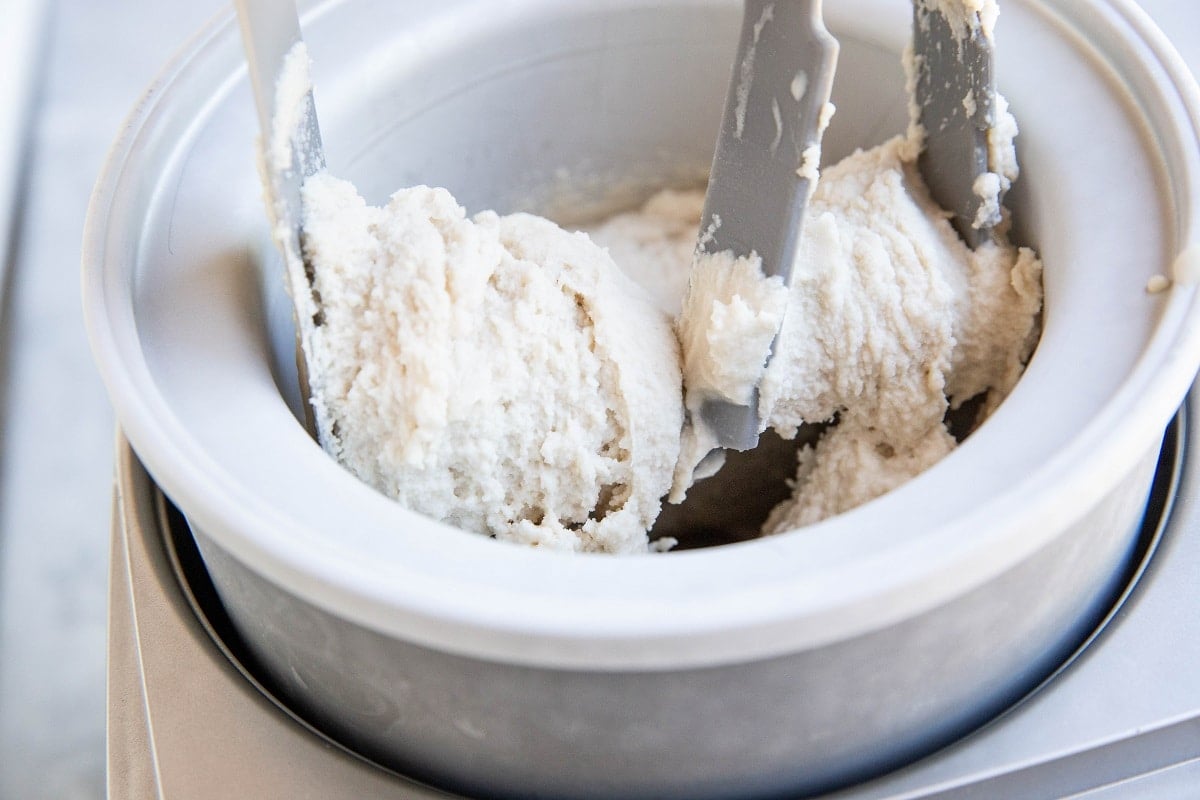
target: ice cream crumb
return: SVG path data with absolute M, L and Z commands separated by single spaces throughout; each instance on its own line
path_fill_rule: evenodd
M 309 368 L 323 446 L 357 477 L 411 509 L 467 530 L 488 533 L 500 539 L 556 549 L 626 553 L 647 551 L 649 530 L 669 485 L 678 455 L 682 417 L 678 345 L 669 320 L 587 235 L 569 233 L 539 217 L 484 212 L 470 220 L 446 190 L 415 187 L 397 192 L 384 208 L 368 206 L 350 184 L 322 173 L 304 184 L 305 244 L 324 306 L 325 324 L 310 332 Z
M 994 95 L 994 119 L 987 133 L 989 170 L 998 175 L 1001 183 L 1001 195 L 1009 189 L 1011 185 L 1019 176 L 1019 167 L 1016 154 L 1015 141 L 1019 133 L 1017 122 L 1010 109 L 1007 99 L 997 91 Z
M 832 102 L 828 102 L 823 105 L 818 118 L 818 127 L 819 135 L 825 132 L 836 112 L 836 107 Z
M 772 113 L 776 131 L 775 136 L 770 146 L 770 150 L 773 154 L 777 151 L 778 147 L 782 140 L 783 132 L 783 123 L 781 110 L 777 99 L 772 99 Z
M 1171 286 L 1171 281 L 1165 276 L 1157 273 L 1149 278 L 1146 285 L 1146 292 L 1150 294 L 1157 294 L 1168 290 Z
M 977 229 L 994 228 L 1001 222 L 1001 204 L 1002 182 L 1001 177 L 995 172 L 986 172 L 977 176 L 972 188 L 973 192 L 981 201 L 971 226 Z

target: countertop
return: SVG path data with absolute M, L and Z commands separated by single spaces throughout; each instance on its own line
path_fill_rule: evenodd
M 6 256 L 7 284 L 0 284 L 0 562 L 0 800 L 99 798 L 104 794 L 104 695 L 107 557 L 114 443 L 114 419 L 89 353 L 81 319 L 79 293 L 80 244 L 89 193 L 120 122 L 170 55 L 226 4 L 217 0 L 159 0 L 149 3 L 126 0 L 47 0 L 45 35 L 39 50 L 12 244 Z M 1195 70 L 1200 64 L 1200 5 L 1186 0 L 1144 0 Z M 0 26 L 9 7 L 0 2 Z
M 124 118 L 169 56 L 225 4 L 219 0 L 60 0 L 46 3 L 44 34 L 33 74 L 35 83 L 8 273 L 0 314 L 0 641 L 0 799 L 29 800 L 103 797 L 105 693 L 106 589 L 114 434 L 113 416 L 87 346 L 80 309 L 80 245 L 88 199 L 107 150 Z M 0 3 L 1 26 L 12 4 Z

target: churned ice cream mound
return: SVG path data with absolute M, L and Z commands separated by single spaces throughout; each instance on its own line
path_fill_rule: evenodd
M 305 246 L 324 317 L 311 333 L 308 357 L 314 406 L 322 445 L 355 475 L 408 508 L 468 530 L 489 533 L 500 539 L 565 550 L 643 552 L 678 455 L 682 413 L 678 347 L 669 320 L 587 235 L 568 233 L 545 219 L 521 214 L 504 217 L 486 211 L 470 220 L 446 190 L 417 187 L 398 191 L 384 208 L 369 206 L 347 182 L 320 174 L 304 184 Z
M 641 553 L 665 495 L 681 500 L 708 445 L 698 425 L 684 425 L 684 388 L 695 419 L 696 398 L 718 396 L 742 403 L 758 381 L 763 424 L 790 438 L 805 424 L 828 423 L 818 442 L 800 450 L 792 496 L 771 513 L 763 532 L 783 532 L 839 514 L 892 490 L 937 462 L 957 445 L 945 423 L 947 412 L 976 397 L 985 416 L 1015 384 L 1036 340 L 1041 264 L 1032 252 L 999 240 L 970 250 L 928 195 L 912 163 L 918 150 L 909 138 L 898 138 L 827 168 L 809 206 L 791 288 L 764 278 L 754 258 L 692 257 L 703 204 L 703 192 L 663 192 L 640 210 L 591 227 L 604 249 L 537 216 L 482 213 L 470 220 L 446 190 L 418 187 L 399 191 L 384 208 L 369 207 L 348 183 L 321 174 L 305 183 L 305 245 L 324 319 L 308 335 L 313 404 L 323 445 L 354 474 L 415 512 L 509 541 L 567 550 Z M 680 310 L 674 330 L 667 309 Z
M 856 421 L 828 428 L 815 447 L 806 446 L 799 451 L 797 472 L 792 497 L 774 508 L 761 529 L 767 534 L 780 533 L 814 523 L 847 511 L 893 490 L 935 464 L 954 449 L 956 442 L 943 425 L 935 425 L 920 439 L 899 451 L 890 443 L 886 434 Z
M 1041 264 L 1033 252 L 999 240 L 972 250 L 957 235 L 946 214 L 931 200 L 912 163 L 919 149 L 910 138 L 899 137 L 871 150 L 858 152 L 825 171 L 807 210 L 786 312 L 773 355 L 759 385 L 762 422 L 789 439 L 805 423 L 835 423 L 814 447 L 802 451 L 792 499 L 771 513 L 766 532 L 789 530 L 843 512 L 887 492 L 937 462 L 955 446 L 944 422 L 948 410 L 982 394 L 984 415 L 1015 385 L 1036 340 L 1036 316 L 1041 307 Z M 710 321 L 689 319 L 689 312 L 712 313 L 685 299 L 680 331 L 703 326 L 711 337 L 720 332 Z M 686 361 L 696 351 L 685 346 L 685 384 L 692 408 L 690 377 L 697 373 Z M 694 271 L 690 293 L 706 293 L 703 274 Z
M 735 257 L 729 251 L 717 253 L 698 253 L 693 260 L 690 285 L 677 326 L 683 356 L 684 378 L 690 397 L 714 398 L 741 405 L 748 404 L 770 353 L 770 347 L 781 326 L 788 300 L 788 289 L 780 276 L 764 277 L 759 256 Z
M 828 169 L 810 204 L 794 272 L 790 304 L 777 351 L 762 381 L 762 406 L 769 425 L 788 435 L 801 423 L 829 420 L 837 413 L 843 422 L 857 418 L 891 435 L 894 447 L 920 440 L 933 424 L 940 424 L 949 403 L 958 404 L 990 388 L 1005 394 L 1016 380 L 1032 345 L 1034 316 L 1041 307 L 1040 264 L 1031 251 L 991 242 L 972 252 L 954 230 L 947 217 L 929 197 L 906 154 L 911 152 L 904 139 L 895 139 L 879 147 L 857 153 Z
M 663 192 L 638 210 L 590 227 L 597 242 L 532 215 L 466 214 L 447 191 L 422 186 L 401 190 L 383 208 L 369 206 L 350 184 L 320 172 L 303 185 L 305 265 L 282 240 L 298 298 L 314 416 L 322 446 L 355 475 L 408 508 L 456 526 L 528 545 L 575 551 L 644 552 L 664 495 L 678 503 L 700 471 L 721 461 L 705 457 L 715 442 L 701 422 L 700 405 L 710 398 L 746 404 L 757 386 L 761 423 L 790 438 L 809 423 L 825 426 L 815 444 L 799 449 L 792 496 L 771 512 L 763 533 L 777 533 L 817 522 L 878 497 L 933 465 L 956 446 L 946 414 L 971 399 L 985 418 L 1016 383 L 1035 343 L 1041 299 L 1041 263 L 1031 251 L 1008 244 L 1000 198 L 1018 172 L 1012 142 L 1017 127 L 1002 98 L 997 98 L 997 122 L 989 139 L 991 173 L 978 183 L 995 240 L 971 251 L 929 196 L 914 166 L 923 142 L 920 128 L 826 169 L 809 204 L 791 286 L 764 277 L 757 256 L 695 253 L 704 192 Z M 951 22 L 989 36 L 995 17 L 995 0 L 920 0 L 956 14 Z M 281 93 L 295 101 L 308 86 L 303 50 L 289 60 L 296 79 L 281 81 Z M 266 159 L 278 169 L 290 162 L 290 150 L 271 147 Z
M 682 299 L 688 283 L 692 257 L 696 248 L 698 221 L 702 215 L 705 199 L 703 191 L 668 190 L 658 192 L 636 210 L 620 213 L 582 228 L 595 243 L 607 250 L 617 265 L 628 275 L 649 291 L 660 308 L 675 318 L 680 312 Z

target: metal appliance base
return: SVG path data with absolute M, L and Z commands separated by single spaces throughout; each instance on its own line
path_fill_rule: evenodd
M 1038 689 L 999 718 L 954 745 L 890 775 L 826 796 L 827 800 L 932 800 L 936 798 L 1085 798 L 1091 800 L 1200 797 L 1200 581 L 1200 469 L 1185 456 L 1200 445 L 1200 432 L 1189 430 L 1184 420 L 1197 417 L 1194 397 L 1167 434 L 1147 518 L 1144 557 L 1116 609 L 1082 650 Z M 208 800 L 230 797 L 370 797 L 385 800 L 419 800 L 454 797 L 382 770 L 334 744 L 302 719 L 276 703 L 255 676 L 255 667 L 229 630 L 181 521 L 162 497 L 125 442 L 120 442 L 112 540 L 109 641 L 108 792 L 111 799 Z

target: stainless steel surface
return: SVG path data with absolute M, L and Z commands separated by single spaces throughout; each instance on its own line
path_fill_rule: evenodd
M 1168 436 L 1167 462 L 1177 460 L 1180 479 L 1171 496 L 1159 496 L 1149 515 L 1166 513 L 1160 542 L 1124 602 L 1082 654 L 1033 695 L 994 722 L 945 751 L 854 792 L 834 795 L 839 800 L 883 800 L 887 798 L 1017 798 L 1039 800 L 1064 797 L 1175 798 L 1194 797 L 1198 785 L 1192 781 L 1200 754 L 1200 672 L 1194 668 L 1200 656 L 1200 583 L 1194 579 L 1200 566 L 1200 428 L 1200 396 L 1194 388 L 1186 403 L 1182 429 Z M 1171 438 L 1178 432 L 1180 452 L 1170 453 Z
M 233 667 L 194 616 L 175 578 L 162 537 L 157 493 L 129 447 L 118 445 L 117 488 L 114 505 L 109 605 L 108 797 L 114 800 L 225 800 L 229 798 L 288 798 L 292 800 L 328 800 L 332 798 L 372 798 L 378 800 L 435 800 L 446 795 L 388 774 L 338 750 L 283 713 Z
M 311 87 L 304 93 L 298 109 L 279 108 L 279 102 L 295 103 L 298 99 L 281 96 L 280 85 L 289 55 L 302 40 L 295 0 L 238 0 L 236 4 L 264 150 L 262 162 L 266 171 L 274 238 L 283 252 L 296 325 L 295 353 L 298 387 L 306 428 L 314 437 L 318 434 L 310 397 L 309 372 L 306 355 L 305 339 L 311 329 L 320 326 L 322 314 L 319 296 L 313 287 L 312 268 L 304 259 L 301 234 L 303 220 L 302 187 L 304 180 L 325 168 L 325 156 Z M 288 154 L 283 164 L 279 161 L 283 153 Z
M 737 257 L 758 253 L 765 276 L 779 276 L 789 285 L 802 227 L 804 210 L 815 184 L 825 112 L 832 89 L 839 45 L 824 27 L 821 0 L 747 0 L 744 5 L 742 25 L 706 194 L 699 248 L 712 254 L 731 250 Z M 760 425 L 757 390 L 746 406 L 719 397 L 706 400 L 700 411 L 719 446 L 744 452 L 758 443 Z
M 918 160 L 918 167 L 934 199 L 944 208 L 953 213 L 952 221 L 962 238 L 973 248 L 990 239 L 992 230 L 1000 221 L 998 216 L 989 217 L 984 225 L 975 226 L 984 201 L 975 191 L 975 180 L 990 171 L 988 137 L 996 119 L 995 80 L 993 65 L 993 41 L 979 29 L 964 31 L 962 38 L 937 5 L 926 0 L 913 0 L 913 47 L 916 75 L 914 99 L 920 111 L 919 120 L 925 131 L 924 150 Z M 978 18 L 980 12 L 962 11 Z
M 1144 493 L 1122 492 L 1092 511 L 1050 545 L 999 579 L 947 605 L 871 634 L 779 658 L 718 668 L 637 673 L 548 670 L 463 658 L 394 639 L 329 614 L 254 573 L 197 531 L 201 552 L 235 624 L 289 702 L 353 749 L 398 771 L 462 792 L 505 796 L 697 798 L 818 791 L 879 772 L 943 746 L 991 717 L 1041 680 L 1081 641 L 1110 601 L 1133 542 Z M 1128 485 L 1145 485 L 1153 458 L 1137 463 Z
M 1196 502 L 1200 465 L 1185 455 L 1200 446 L 1200 432 L 1180 425 L 1167 434 L 1143 540 L 1148 549 L 1131 589 L 1085 650 L 1032 695 L 988 725 L 939 752 L 887 776 L 828 796 L 828 800 L 949 800 L 953 798 L 1123 800 L 1193 798 L 1200 764 L 1200 673 L 1191 668 L 1200 654 L 1200 585 L 1193 578 L 1200 562 L 1200 503 Z M 318 735 L 266 701 L 255 686 L 236 673 L 195 616 L 179 583 L 165 539 L 187 535 L 179 516 L 163 517 L 154 485 L 125 443 L 118 446 L 118 492 L 113 531 L 110 643 L 110 778 L 114 796 L 134 800 L 213 800 L 234 796 L 338 797 L 361 796 L 410 800 L 440 796 L 405 779 L 387 774 L 332 747 L 322 747 Z M 203 581 L 194 563 L 185 562 L 182 573 Z M 1200 413 L 1195 394 L 1188 402 L 1187 419 Z M 228 632 L 225 620 L 214 633 Z

